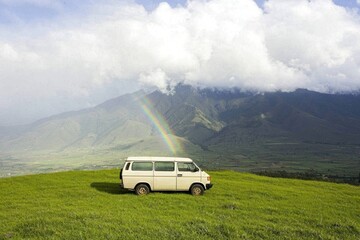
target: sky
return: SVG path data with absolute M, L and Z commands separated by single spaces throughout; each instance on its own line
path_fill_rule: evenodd
M 360 86 L 360 0 L 188 0 L 159 1 L 155 0 L 85 0 L 79 1 L 57 0 L 0 0 L 0 126 L 23 124 L 58 113 L 90 107 L 114 97 L 141 89 L 158 89 L 167 93 L 179 83 L 189 84 L 199 87 L 230 88 L 235 87 L 248 91 L 262 92 L 267 91 L 292 91 L 299 88 L 328 93 L 358 93 Z

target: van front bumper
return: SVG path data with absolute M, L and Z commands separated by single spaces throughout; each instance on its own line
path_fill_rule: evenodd
M 214 184 L 206 184 L 206 189 L 211 189 L 213 185 Z

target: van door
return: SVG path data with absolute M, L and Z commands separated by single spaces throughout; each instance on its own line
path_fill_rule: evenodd
M 153 189 L 153 162 L 147 161 L 142 162 L 134 161 L 131 165 L 131 171 L 125 171 L 123 172 L 123 176 L 124 180 L 126 177 L 126 181 L 123 182 L 126 183 L 127 188 L 133 189 L 139 183 L 147 183 L 149 184 L 151 189 Z
M 175 191 L 176 189 L 176 178 L 175 163 L 173 162 L 156 162 L 155 160 L 154 165 L 154 189 L 152 190 L 158 191 L 156 190 L 169 191 Z
M 195 182 L 200 182 L 201 178 L 201 173 L 197 167 L 191 162 L 177 162 L 177 190 L 182 191 L 187 191 L 189 190 L 191 185 Z

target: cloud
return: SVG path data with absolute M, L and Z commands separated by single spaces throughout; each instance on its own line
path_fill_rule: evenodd
M 35 98 L 44 99 L 62 96 L 84 98 L 90 98 L 98 89 L 118 83 L 122 86 L 155 86 L 164 91 L 180 82 L 198 86 L 223 87 L 238 87 L 245 90 L 266 91 L 284 90 L 290 91 L 300 87 L 325 92 L 346 92 L 358 91 L 360 87 L 360 19 L 358 13 L 334 4 L 331 0 L 270 0 L 265 2 L 263 8 L 259 8 L 253 0 L 213 0 L 211 1 L 190 1 L 184 6 L 172 7 L 164 2 L 152 11 L 148 11 L 141 5 L 131 1 L 122 2 L 108 1 L 104 6 L 94 2 L 86 13 L 65 15 L 50 22 L 44 21 L 35 25 L 27 25 L 11 26 L 15 31 L 4 26 L 0 26 L 0 85 L 2 100 L 25 96 L 29 99 Z M 34 4 L 47 5 L 53 1 L 44 0 L 26 0 Z M 7 105 L 3 102 L 0 107 Z
M 267 48 L 271 57 L 283 63 L 290 68 L 300 70 L 306 77 L 307 83 L 304 87 L 324 92 L 343 91 L 355 91 L 359 89 L 360 85 L 360 77 L 358 68 L 354 66 L 359 65 L 360 47 L 360 27 L 359 16 L 345 9 L 334 4 L 330 1 L 270 1 L 265 4 L 265 14 L 264 19 L 267 25 L 266 30 L 266 40 Z

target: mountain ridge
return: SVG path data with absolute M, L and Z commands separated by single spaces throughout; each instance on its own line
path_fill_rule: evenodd
M 203 158 L 206 165 L 224 167 L 231 165 L 241 167 L 245 162 L 254 167 L 256 162 L 266 163 L 264 168 L 274 166 L 287 169 L 283 164 L 288 161 L 306 163 L 309 169 L 312 162 L 316 168 L 319 163 L 323 171 L 332 162 L 351 162 L 351 168 L 359 166 L 360 144 L 360 95 L 335 95 L 319 93 L 302 89 L 290 92 L 257 93 L 243 92 L 239 90 L 223 91 L 215 89 L 200 89 L 185 85 L 178 85 L 173 94 L 165 94 L 158 91 L 147 93 L 140 91 L 111 99 L 94 107 L 72 112 L 68 112 L 49 117 L 15 130 L 13 134 L 3 129 L 0 133 L 0 151 L 14 156 L 21 152 L 24 156 L 33 152 L 44 152 L 71 155 L 73 151 L 103 151 L 107 154 L 129 155 L 134 154 L 148 155 L 154 154 L 195 156 Z M 143 109 L 144 104 L 148 104 L 147 108 L 155 115 L 165 120 L 171 130 L 167 132 L 159 132 L 159 128 L 149 117 Z M 179 143 L 184 146 L 173 153 L 163 138 Z M 330 166 L 335 169 L 336 163 Z M 343 169 L 349 169 L 347 164 Z M 221 160 L 225 156 L 226 160 Z

